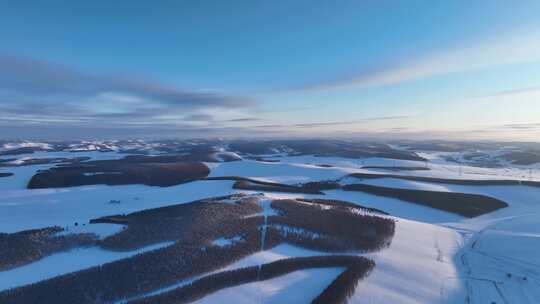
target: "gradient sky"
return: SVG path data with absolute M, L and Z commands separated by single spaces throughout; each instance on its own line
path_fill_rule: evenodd
M 70 138 L 250 136 L 363 136 L 408 138 L 538 140 L 540 136 L 540 1 L 383 1 L 252 1 L 0 1 L 0 128 L 5 138 Z

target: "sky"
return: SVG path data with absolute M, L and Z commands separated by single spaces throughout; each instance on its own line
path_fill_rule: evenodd
M 0 138 L 101 139 L 147 137 L 342 137 L 468 139 L 538 141 L 540 133 L 540 0 L 508 1 L 493 0 L 463 1 L 393 1 L 387 0 L 337 1 L 242 1 L 101 1 L 0 1 Z

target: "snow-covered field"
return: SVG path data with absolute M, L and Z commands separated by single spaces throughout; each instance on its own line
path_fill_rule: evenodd
M 316 197 L 343 200 L 387 211 L 396 221 L 396 232 L 390 247 L 367 255 L 377 263 L 371 274 L 359 283 L 349 303 L 540 303 L 540 188 L 519 185 L 509 186 L 475 186 L 422 182 L 385 177 L 358 181 L 367 184 L 399 188 L 483 194 L 506 201 L 509 207 L 471 219 L 454 214 L 394 199 L 357 192 L 338 190 L 325 191 L 326 196 L 273 193 L 267 195 L 276 198 Z M 67 228 L 68 232 L 94 232 L 102 238 L 123 228 L 119 225 L 103 224 L 87 224 L 90 219 L 191 201 L 207 197 L 220 196 L 242 191 L 232 189 L 233 181 L 198 181 L 170 187 L 153 187 L 141 185 L 113 186 L 99 185 L 67 188 L 26 190 L 26 183 L 36 171 L 54 166 L 50 164 L 0 168 L 0 172 L 13 172 L 13 176 L 0 178 L 0 232 L 7 233 L 56 225 Z M 335 157 L 289 156 L 275 157 L 281 162 L 263 162 L 252 160 L 216 163 L 208 163 L 212 176 L 239 176 L 290 184 L 324 180 L 340 180 L 344 183 L 356 182 L 353 178 L 342 178 L 349 173 L 382 173 L 462 179 L 511 179 L 540 180 L 540 166 L 509 166 L 502 168 L 481 168 L 448 162 L 441 153 L 423 152 L 422 156 L 429 159 L 428 163 L 423 162 L 372 158 L 356 160 Z M 323 290 L 343 269 L 336 268 L 298 271 L 281 277 L 222 290 L 200 300 L 196 303 L 219 303 L 224 301 L 234 303 L 307 303 Z M 57 253 L 30 264 L 0 273 L 0 290 L 35 282 L 39 280 L 112 261 L 166 245 L 160 244 L 131 252 L 112 252 L 93 247 Z M 284 244 L 245 258 L 226 268 L 231 269 L 265 263 L 288 257 L 319 255 L 323 253 Z M 0 159 L 30 157 L 36 158 L 89 156 L 93 159 L 117 159 L 126 155 L 115 152 L 42 152 L 13 156 L 2 156 Z M 363 166 L 426 166 L 431 170 L 415 171 L 391 171 L 383 169 L 362 169 Z M 217 240 L 225 244 L 233 240 Z

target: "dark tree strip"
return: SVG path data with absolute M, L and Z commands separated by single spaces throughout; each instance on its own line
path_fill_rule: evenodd
M 334 280 L 333 280 L 331 284 L 327 286 L 323 292 L 310 303 L 315 304 L 342 304 L 347 303 L 348 299 L 353 295 L 358 283 L 362 278 L 366 277 L 373 268 L 373 266 L 366 269 L 365 265 L 351 265 Z
M 249 225 L 249 221 L 261 221 L 254 216 L 250 219 L 244 218 L 253 215 L 262 210 L 258 203 L 258 198 L 241 194 L 235 194 L 227 196 L 200 200 L 192 202 L 144 210 L 126 215 L 109 216 L 91 220 L 90 223 L 113 223 L 127 225 L 127 229 L 106 238 L 99 243 L 103 248 L 122 251 L 131 250 L 166 241 L 189 240 L 202 245 L 220 237 L 233 237 L 240 234 L 243 230 L 242 225 Z M 232 203 L 222 203 L 226 200 Z
M 175 185 L 206 177 L 210 172 L 209 168 L 202 162 L 191 161 L 187 161 L 178 156 L 129 156 L 122 159 L 116 160 L 101 160 L 81 162 L 74 164 L 58 166 L 45 170 L 39 171 L 32 177 L 28 184 L 28 189 L 44 188 L 68 187 L 99 184 L 112 185 L 142 184 L 150 186 L 159 186 L 163 187 Z
M 503 208 L 507 207 L 508 204 L 500 200 L 487 196 L 475 194 L 471 194 L 451 192 L 443 192 L 422 190 L 418 190 L 384 187 L 361 184 L 344 185 L 343 189 L 347 191 L 359 191 L 375 195 L 389 197 L 398 199 L 412 203 L 418 204 L 445 211 L 471 218 Z
M 376 169 L 392 171 L 426 171 L 431 170 L 427 167 L 409 166 L 362 166 L 362 169 Z
M 64 275 L 59 276 L 32 284 L 0 292 L 0 303 L 21 304 L 35 303 L 46 304 L 71 303 L 83 304 L 110 303 L 125 298 L 132 298 L 195 276 L 222 268 L 233 262 L 259 250 L 259 242 L 254 241 L 250 242 L 240 242 L 225 248 L 214 246 L 201 248 L 183 243 L 177 243 L 168 247 L 148 252 L 124 259 Z M 254 238 L 259 234 L 255 231 Z
M 376 251 L 389 246 L 395 231 L 395 223 L 393 219 L 374 215 L 353 213 L 350 209 L 336 208 L 322 208 L 322 206 L 299 203 L 295 200 L 284 199 L 272 201 L 271 206 L 279 212 L 279 216 L 270 216 L 267 221 L 271 224 L 269 237 L 275 237 L 307 248 L 328 251 L 358 250 L 363 251 Z M 289 227 L 294 229 L 286 229 Z
M 24 265 L 38 260 L 46 256 L 62 251 L 64 251 L 79 247 L 86 247 L 95 245 L 97 239 L 96 235 L 87 233 L 81 234 L 54 235 L 64 230 L 56 226 L 39 229 L 27 230 L 14 233 L 0 233 L 0 271 L 4 271 Z
M 268 280 L 300 270 L 318 268 L 343 267 L 347 269 L 335 279 L 312 303 L 338 304 L 345 303 L 349 297 L 353 294 L 359 280 L 367 275 L 376 263 L 364 257 L 350 256 L 317 256 L 313 257 L 301 257 L 284 259 L 262 265 L 243 268 L 212 274 L 170 291 L 160 294 L 143 298 L 128 302 L 128 304 L 180 304 L 193 302 L 220 290 L 254 282 Z
M 349 175 L 349 176 L 361 179 L 393 178 L 406 180 L 417 181 L 432 183 L 454 184 L 459 185 L 482 186 L 509 186 L 522 185 L 536 187 L 540 187 L 540 182 L 536 181 L 514 180 L 505 180 L 501 179 L 489 180 L 481 180 L 459 179 L 438 178 L 432 177 L 417 176 L 399 175 L 387 174 L 365 173 L 354 173 Z
M 281 184 L 271 185 L 266 185 L 258 183 L 247 181 L 236 181 L 233 186 L 234 189 L 248 190 L 259 191 L 278 192 L 295 193 L 318 194 L 325 194 L 320 191 L 316 189 L 311 188 L 301 187 L 294 186 Z

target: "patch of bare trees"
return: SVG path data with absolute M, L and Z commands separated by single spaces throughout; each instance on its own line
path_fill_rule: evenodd
M 27 230 L 10 234 L 4 233 L 0 233 L 0 271 L 3 271 L 21 266 L 32 262 L 59 251 L 63 251 L 78 247 L 89 246 L 95 245 L 97 237 L 93 234 L 77 234 L 55 235 L 63 230 L 61 227 L 56 226 L 39 229 Z

